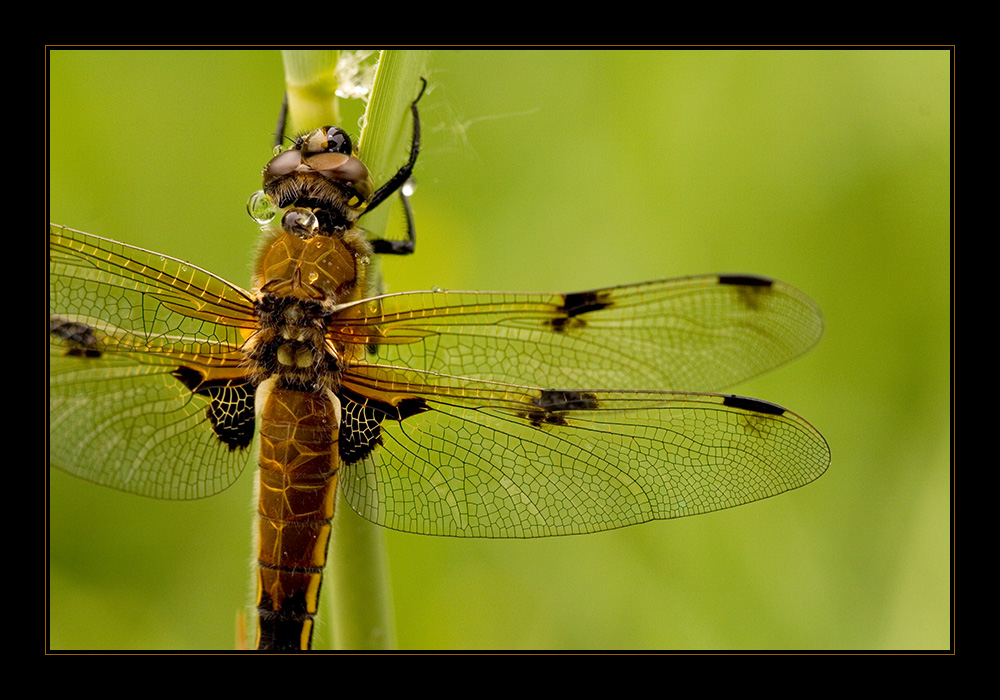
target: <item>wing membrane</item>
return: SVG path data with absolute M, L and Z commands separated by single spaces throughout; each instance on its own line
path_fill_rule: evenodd
M 703 276 L 568 294 L 418 292 L 383 296 L 339 308 L 329 328 L 332 341 L 373 345 L 378 363 L 350 366 L 343 379 L 346 399 L 371 403 L 357 418 L 342 482 L 352 506 L 370 520 L 401 530 L 460 536 L 521 537 L 588 532 L 731 507 L 798 487 L 820 476 L 830 461 L 824 439 L 799 416 L 756 400 L 672 391 L 676 389 L 713 389 L 742 381 L 793 359 L 815 344 L 822 332 L 821 313 L 807 297 L 784 283 L 753 277 Z M 242 471 L 253 434 L 253 388 L 246 379 L 241 346 L 257 326 L 249 293 L 185 262 L 55 225 L 50 230 L 50 454 L 53 464 L 91 481 L 157 498 L 198 498 L 226 488 Z M 499 383 L 512 378 L 552 390 Z M 617 392 L 621 385 L 658 391 Z
M 242 357 L 238 349 L 255 327 L 252 302 L 249 293 L 206 271 L 174 258 L 52 224 L 49 237 L 50 278 L 49 283 L 50 327 L 53 319 L 82 324 L 99 332 L 102 352 L 130 354 L 138 361 L 174 364 L 179 358 L 211 366 L 230 367 L 238 365 Z
M 381 426 L 382 449 L 342 471 L 341 482 L 350 505 L 364 517 L 383 526 L 414 533 L 478 537 L 528 537 L 584 533 L 729 508 L 797 488 L 818 478 L 831 462 L 825 439 L 802 418 L 775 405 L 740 397 L 690 393 L 551 391 L 378 366 L 361 366 L 345 377 L 345 387 L 360 395 L 370 396 L 386 408 Z M 406 412 L 388 409 L 408 405 Z
M 240 346 L 255 324 L 249 293 L 205 271 L 177 259 L 58 226 L 49 227 L 50 458 L 53 465 L 93 482 L 152 497 L 187 499 L 208 496 L 227 487 L 242 472 L 253 433 L 253 393 L 244 376 Z
M 600 389 L 637 388 L 664 391 L 713 391 L 742 382 L 797 358 L 818 342 L 824 326 L 819 308 L 800 291 L 784 283 L 759 277 L 710 275 L 683 278 L 569 294 L 541 294 L 461 292 L 417 292 L 388 295 L 366 300 L 344 309 L 332 324 L 334 340 L 374 344 L 377 362 L 491 381 L 510 381 L 548 387 Z

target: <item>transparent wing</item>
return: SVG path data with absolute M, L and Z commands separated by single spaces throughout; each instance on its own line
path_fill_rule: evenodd
M 668 280 L 569 294 L 539 294 L 471 292 L 418 292 L 395 294 L 365 300 L 342 309 L 331 325 L 331 337 L 337 341 L 369 344 L 375 362 L 486 380 L 549 387 L 600 389 L 638 388 L 665 391 L 713 391 L 737 384 L 790 361 L 813 347 L 822 335 L 823 321 L 818 307 L 803 293 L 783 282 L 745 275 L 709 275 Z
M 176 259 L 52 224 L 49 234 L 49 397 L 50 461 L 55 466 L 89 481 L 156 498 L 190 499 L 210 495 L 224 489 L 239 475 L 247 461 L 254 428 L 253 389 L 246 380 L 239 347 L 254 327 L 252 302 L 245 291 L 205 271 Z
M 644 522 L 715 511 L 762 499 L 805 485 L 822 475 L 830 463 L 829 449 L 823 437 L 802 418 L 773 404 L 741 397 L 692 393 L 559 391 L 520 387 L 389 367 L 360 366 L 345 378 L 345 414 L 363 415 L 368 423 L 368 440 L 382 447 L 342 469 L 341 484 L 349 503 L 362 516 L 380 525 L 408 532 L 469 537 L 528 537 L 595 532 Z

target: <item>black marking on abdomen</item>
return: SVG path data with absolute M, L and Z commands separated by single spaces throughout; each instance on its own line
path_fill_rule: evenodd
M 248 448 L 253 440 L 255 425 L 255 390 L 249 379 L 205 380 L 200 371 L 187 366 L 181 366 L 170 373 L 196 395 L 208 397 L 210 401 L 206 415 L 217 438 L 231 450 Z
M 525 413 L 524 417 L 528 418 L 535 427 L 540 427 L 544 424 L 565 426 L 567 422 L 562 412 L 574 410 L 590 410 L 598 408 L 599 403 L 595 394 L 590 392 L 557 390 L 543 390 L 540 396 L 531 402 L 536 408 Z
M 297 652 L 311 647 L 314 614 L 289 615 L 284 612 L 276 612 L 259 607 L 258 612 L 259 636 L 258 649 L 270 651 L 284 651 Z M 303 646 L 303 636 L 307 638 Z
M 580 317 L 590 312 L 597 311 L 612 306 L 613 302 L 607 291 L 590 291 L 592 292 L 570 293 L 564 295 L 564 302 L 559 310 L 563 315 L 553 319 L 549 322 L 553 330 L 560 333 L 571 327 L 581 327 L 586 325 L 586 321 Z
M 56 316 L 50 316 L 49 327 L 49 334 L 66 342 L 67 346 L 64 355 L 92 358 L 100 357 L 102 353 L 97 346 L 98 342 L 94 328 L 85 323 L 72 321 Z
M 782 415 L 786 412 L 784 408 L 772 403 L 752 398 L 734 395 L 724 396 L 723 405 L 764 414 L 777 415 Z
M 280 614 L 275 614 L 275 604 L 269 593 L 265 589 L 260 592 L 261 599 L 258 605 L 258 610 L 263 614 L 269 614 L 275 617 L 284 618 L 297 618 L 301 619 L 315 616 L 311 611 L 314 600 L 310 599 L 309 591 L 303 588 L 295 591 L 281 600 Z M 323 575 L 324 567 L 295 567 L 275 566 L 258 560 L 259 566 L 280 572 L 296 574 Z
M 339 434 L 339 452 L 343 464 L 350 464 L 366 458 L 377 446 L 382 444 L 381 433 L 381 423 L 385 420 L 401 421 L 430 409 L 424 400 L 416 397 L 405 397 L 395 406 L 386 402 L 377 401 L 350 390 L 342 388 L 338 395 L 341 402 L 341 424 Z

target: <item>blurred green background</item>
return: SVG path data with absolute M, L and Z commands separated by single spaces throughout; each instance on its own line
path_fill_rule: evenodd
M 950 642 L 950 212 L 949 205 L 950 53 L 943 51 L 440 51 L 431 56 L 428 92 L 421 104 L 425 135 L 414 202 L 419 230 L 417 255 L 384 263 L 390 289 L 573 290 L 704 272 L 754 272 L 787 280 L 812 295 L 827 315 L 826 337 L 810 355 L 737 391 L 790 407 L 824 432 L 834 455 L 829 473 L 807 488 L 730 511 L 587 536 L 518 541 L 461 540 L 386 533 L 400 648 L 409 649 L 945 649 Z M 257 234 L 243 207 L 267 158 L 284 83 L 278 51 L 87 51 L 50 53 L 49 182 L 51 221 L 189 260 L 246 287 Z M 52 649 L 232 649 L 238 612 L 251 598 L 252 469 L 229 491 L 198 503 L 159 502 L 98 488 L 52 469 L 49 473 L 49 630 Z

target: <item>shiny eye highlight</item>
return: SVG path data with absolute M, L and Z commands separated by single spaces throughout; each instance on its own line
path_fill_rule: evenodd
M 324 153 L 337 153 L 350 156 L 353 151 L 353 145 L 348 133 L 338 126 L 324 126 L 305 135 L 296 140 L 295 149 L 307 154 Z

